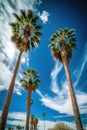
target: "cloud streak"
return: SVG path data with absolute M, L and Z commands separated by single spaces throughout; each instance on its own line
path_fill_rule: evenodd
M 56 94 L 58 94 L 59 90 L 60 92 L 57 81 L 57 77 L 62 68 L 62 65 L 60 63 L 56 62 L 55 66 L 51 73 L 51 80 L 52 78 L 51 85 L 51 91 Z

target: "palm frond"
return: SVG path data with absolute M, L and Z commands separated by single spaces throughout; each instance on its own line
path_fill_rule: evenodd
M 26 18 L 26 14 L 25 10 L 20 9 L 21 15 L 23 18 Z
M 31 48 L 34 49 L 35 47 L 35 43 L 31 37 Z
M 38 25 L 35 27 L 36 32 L 37 31 L 38 31 L 42 29 L 42 26 Z
M 40 41 L 37 36 L 33 36 L 32 39 L 34 42 L 35 43 L 39 43 Z
M 71 48 L 76 48 L 76 44 L 74 43 L 69 44 L 71 45 Z
M 16 20 L 20 22 L 21 20 L 21 18 L 15 13 L 12 14 L 15 16 Z
M 37 15 L 34 17 L 35 21 L 39 19 L 40 17 L 41 16 Z
M 33 16 L 33 10 L 28 10 L 27 18 L 28 16 L 28 18 L 32 18 Z
M 9 23 L 9 25 L 13 28 L 15 28 L 16 24 L 14 23 Z
M 38 31 L 37 31 L 33 33 L 37 36 L 42 36 L 42 33 Z
M 56 33 L 55 35 L 54 33 L 50 38 L 50 40 L 55 41 L 55 40 L 57 37 Z

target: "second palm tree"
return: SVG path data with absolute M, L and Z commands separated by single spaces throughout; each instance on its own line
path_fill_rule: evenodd
M 57 59 L 59 61 L 63 63 L 66 74 L 67 79 L 68 83 L 69 89 L 70 94 L 72 103 L 73 111 L 76 123 L 77 130 L 83 130 L 82 124 L 81 122 L 80 115 L 79 111 L 78 106 L 75 95 L 72 82 L 69 69 L 68 65 L 70 60 L 72 56 L 72 52 L 73 48 L 77 47 L 76 46 L 75 41 L 76 41 L 75 36 L 75 31 L 72 29 L 68 30 L 70 29 L 64 28 L 66 29 L 61 29 L 58 31 L 56 31 L 56 33 L 52 35 L 50 39 L 51 39 L 52 43 L 50 44 L 53 57 Z
M 29 123 L 30 119 L 29 121 L 30 115 L 30 107 L 32 103 L 31 97 L 32 93 L 32 91 L 35 91 L 38 87 L 39 81 L 40 83 L 39 76 L 34 69 L 28 69 L 25 73 L 24 71 L 24 76 L 22 80 L 21 78 L 22 86 L 28 93 L 27 100 L 27 110 L 26 121 L 25 130 L 29 130 Z

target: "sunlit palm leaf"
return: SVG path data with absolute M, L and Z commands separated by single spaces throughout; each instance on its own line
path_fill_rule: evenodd
M 61 62 L 62 62 L 61 53 L 61 49 L 60 51 L 61 45 L 61 41 L 63 40 L 66 47 L 67 56 L 68 62 L 72 56 L 72 49 L 75 48 L 76 48 L 76 43 L 75 45 L 76 40 L 75 35 L 75 30 L 74 29 L 70 29 L 70 30 L 66 28 L 64 29 L 60 29 L 59 31 L 55 31 L 57 32 L 51 36 L 50 39 L 52 42 L 49 46 L 51 47 L 51 52 L 54 57 L 55 58 Z
M 42 34 L 43 33 L 39 32 L 42 27 L 38 25 L 37 26 L 37 21 L 39 17 L 40 16 L 35 15 L 37 16 L 34 16 L 33 10 L 28 10 L 28 12 L 25 12 L 25 10 L 20 10 L 21 12 L 21 16 L 18 16 L 15 12 L 14 15 L 15 16 L 17 21 L 13 23 L 10 23 L 10 25 L 12 28 L 13 35 L 12 36 L 12 41 L 16 44 L 17 44 L 16 46 L 19 50 L 24 49 L 24 51 L 30 50 L 32 48 L 33 50 L 36 46 L 35 45 L 40 43 L 40 41 L 38 37 L 42 35 Z M 26 40 L 23 40 L 24 37 L 26 37 Z M 25 36 L 27 33 L 27 37 Z M 19 40 L 19 45 L 18 43 Z M 27 44 L 26 42 L 27 40 Z M 24 44 L 26 45 L 23 45 Z

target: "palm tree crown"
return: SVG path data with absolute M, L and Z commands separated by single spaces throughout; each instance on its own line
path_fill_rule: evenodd
M 32 90 L 35 91 L 38 87 L 39 81 L 40 83 L 39 76 L 35 70 L 33 69 L 28 69 L 25 73 L 24 71 L 24 75 L 23 79 L 21 79 L 22 84 L 22 88 L 23 86 L 25 90 L 28 90 L 29 88 L 29 84 L 32 84 Z
M 45 115 L 45 112 L 42 112 L 42 117 L 45 117 L 46 113 Z
M 22 49 L 25 51 L 30 50 L 31 47 L 32 49 L 35 48 L 36 43 L 37 44 L 39 44 L 40 40 L 38 37 L 42 35 L 40 31 L 40 30 L 42 27 L 38 25 L 37 26 L 37 21 L 39 18 L 39 16 L 38 15 L 34 16 L 33 11 L 34 10 L 28 10 L 27 14 L 25 10 L 20 10 L 21 13 L 19 17 L 16 13 L 13 13 L 14 17 L 15 15 L 16 21 L 17 22 L 14 22 L 10 23 L 10 25 L 12 28 L 13 35 L 12 35 L 11 39 L 16 45 L 19 50 L 23 50 Z
M 66 28 L 64 29 L 60 29 L 59 31 L 55 31 L 57 32 L 51 36 L 50 39 L 52 42 L 49 46 L 51 46 L 51 50 L 52 54 L 54 57 L 55 58 L 59 61 L 62 62 L 61 51 L 61 43 L 64 43 L 66 52 L 67 53 L 67 57 L 68 63 L 69 61 L 72 56 L 72 49 L 75 48 L 76 48 L 76 43 L 75 45 L 76 40 L 75 35 L 75 30 L 71 29 L 70 30 Z

